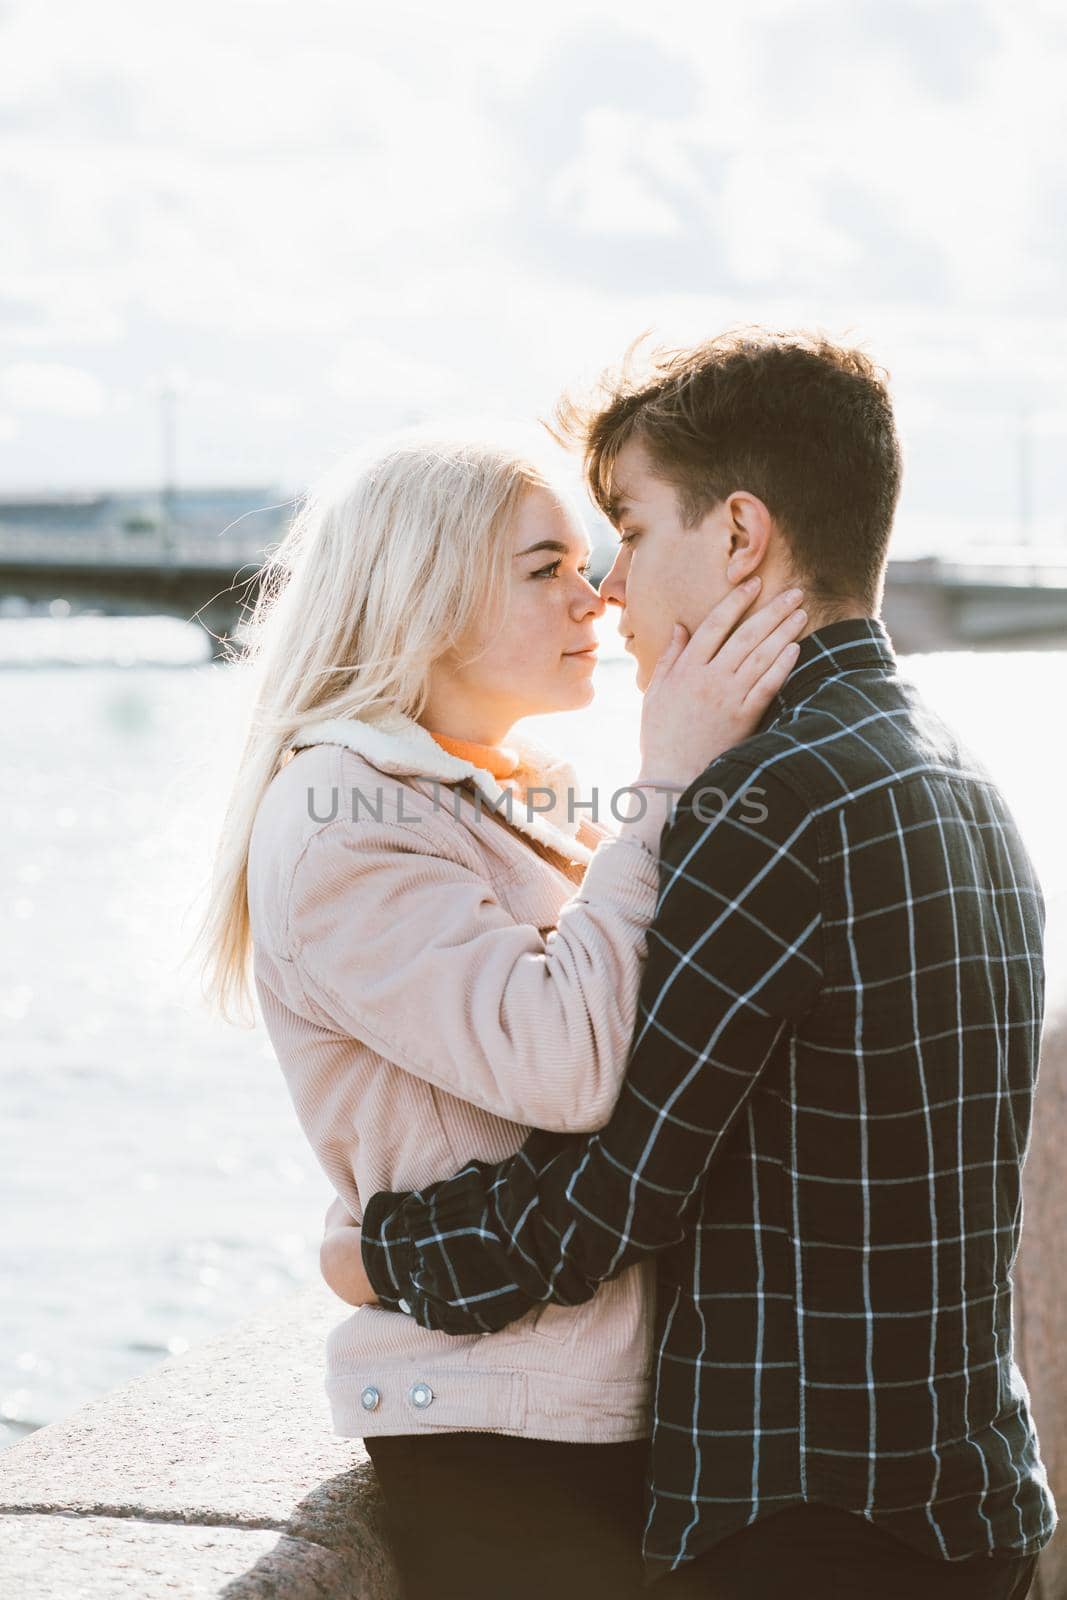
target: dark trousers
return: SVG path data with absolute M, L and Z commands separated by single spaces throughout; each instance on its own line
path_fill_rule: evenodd
M 641 1600 L 840 1600 L 1025 1600 L 1037 1560 L 1000 1555 L 949 1562 L 928 1558 L 856 1515 L 823 1505 L 802 1505 L 759 1520 L 644 1589 L 640 1555 L 649 1441 L 616 1444 L 571 1444 L 475 1432 L 366 1438 L 365 1442 L 385 1499 L 389 1532 L 406 1600 Z
M 365 1442 L 385 1499 L 389 1533 L 406 1600 L 638 1600 L 643 1594 L 640 1552 L 649 1446 L 647 1439 L 617 1444 L 565 1443 L 474 1431 L 406 1436 L 368 1437 Z
M 717 1544 L 652 1586 L 651 1597 L 661 1592 L 664 1600 L 1023 1600 L 1030 1590 L 1037 1558 L 994 1555 L 949 1562 L 924 1556 L 860 1516 L 823 1505 L 807 1504 L 769 1516 Z

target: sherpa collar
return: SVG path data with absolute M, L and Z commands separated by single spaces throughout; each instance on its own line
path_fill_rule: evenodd
M 499 803 L 508 791 L 487 770 L 445 751 L 422 726 L 402 713 L 392 712 L 372 722 L 356 718 L 335 718 L 301 724 L 291 739 L 293 749 L 321 743 L 342 744 L 364 757 L 379 770 L 397 776 L 419 776 L 450 784 L 470 780 L 491 803 Z M 533 785 L 552 790 L 555 798 L 551 809 L 530 814 L 519 798 L 512 802 L 510 819 L 503 807 L 499 814 L 518 830 L 573 861 L 587 865 L 592 859 L 592 851 L 577 839 L 578 820 L 568 818 L 568 796 L 579 792 L 573 767 L 531 740 L 509 740 L 521 760 L 519 774 Z

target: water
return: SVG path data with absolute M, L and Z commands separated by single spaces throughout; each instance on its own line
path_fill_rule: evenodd
M 0 920 L 6 944 L 0 986 L 0 1448 L 315 1278 L 322 1219 L 332 1194 L 299 1128 L 265 1034 L 228 1027 L 202 1011 L 194 971 L 181 968 L 241 734 L 243 691 L 233 670 L 206 661 L 198 631 L 167 619 L 0 618 L 0 694 L 7 758 L 0 780 Z M 912 657 L 905 665 L 981 754 L 1004 784 L 1050 893 L 1053 970 L 1065 973 L 1062 710 L 1067 697 L 1067 653 Z M 638 703 L 632 673 L 607 620 L 596 704 L 578 715 L 530 720 L 530 731 L 574 760 L 585 784 L 611 790 L 635 772 Z

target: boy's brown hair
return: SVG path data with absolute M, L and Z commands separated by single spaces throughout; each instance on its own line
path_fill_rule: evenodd
M 812 598 L 825 603 L 860 600 L 872 612 L 877 607 L 892 522 L 900 491 L 902 461 L 885 372 L 859 350 L 835 344 L 822 335 L 748 327 L 729 331 L 689 350 L 654 350 L 638 372 L 635 355 L 645 336 L 630 347 L 618 372 L 605 374 L 591 400 L 562 399 L 555 412 L 555 437 L 581 450 L 589 490 L 610 521 L 618 517 L 612 469 L 621 448 L 632 438 L 642 442 L 656 474 L 675 487 L 685 523 L 694 525 L 733 491 L 745 490 L 763 500 L 787 540 L 794 570 Z

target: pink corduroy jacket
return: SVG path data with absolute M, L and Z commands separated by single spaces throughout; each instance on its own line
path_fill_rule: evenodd
M 450 1175 L 472 1158 L 495 1162 L 516 1151 L 531 1127 L 581 1133 L 604 1125 L 618 1096 L 634 1022 L 638 987 L 657 890 L 657 863 L 650 851 L 565 815 L 574 772 L 533 745 L 520 746 L 523 765 L 508 786 L 519 793 L 532 782 L 556 794 L 554 810 L 532 814 L 516 802 L 510 822 L 494 812 L 506 793 L 490 774 L 444 751 L 418 723 L 394 715 L 374 724 L 346 718 L 306 725 L 260 803 L 250 844 L 248 887 L 257 999 L 300 1122 L 336 1194 L 357 1221 L 376 1190 L 413 1188 Z M 567 1441 L 616 1442 L 648 1433 L 654 1265 L 633 1265 L 579 1308 L 538 1307 L 504 1331 L 457 1338 L 425 1330 L 404 1315 L 367 1305 L 347 1316 L 326 1338 L 326 1385 L 335 1431 L 345 1437 L 471 1429 Z

